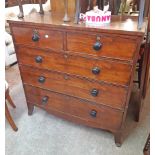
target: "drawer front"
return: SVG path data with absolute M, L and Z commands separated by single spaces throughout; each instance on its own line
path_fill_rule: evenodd
M 132 60 L 135 52 L 136 50 L 136 41 L 128 38 L 124 38 L 113 36 L 99 35 L 92 35 L 84 34 L 72 33 L 68 33 L 67 36 L 67 50 L 79 53 L 79 52 L 89 54 L 89 55 L 93 55 L 99 57 L 106 57 L 119 59 L 124 60 Z
M 15 43 L 18 44 L 23 44 L 36 47 L 45 48 L 53 49 L 58 50 L 62 50 L 63 48 L 63 36 L 62 32 L 49 30 L 43 29 L 28 28 L 22 27 L 12 27 L 12 31 L 14 35 Z
M 79 78 L 65 74 L 63 74 L 51 71 L 40 70 L 24 66 L 20 66 L 20 69 L 22 77 L 24 83 L 38 87 L 51 90 L 65 94 L 73 96 L 82 98 L 96 103 L 105 105 L 110 106 L 114 108 L 122 109 L 123 110 L 126 98 L 127 92 L 125 88 L 113 86 L 105 84 L 101 84 L 97 82 L 90 81 L 85 79 Z
M 63 72 L 90 78 L 95 80 L 104 81 L 110 83 L 125 85 L 129 85 L 131 70 L 131 66 L 128 64 L 124 64 L 112 61 L 95 59 L 91 59 L 83 57 L 71 55 L 63 53 L 51 52 L 52 51 L 47 52 L 39 50 L 28 48 L 17 47 L 17 51 L 19 63 L 24 64 L 30 65 L 35 67 Z M 41 61 L 40 62 L 37 60 L 41 59 Z
M 60 111 L 67 114 L 83 119 L 87 121 L 91 121 L 93 125 L 94 124 L 99 124 L 100 127 L 110 129 L 117 129 L 119 128 L 121 124 L 122 118 L 123 113 L 119 111 L 110 109 L 111 108 L 106 108 L 102 106 L 99 106 L 90 102 L 88 102 L 75 98 L 64 95 L 60 95 L 60 94 L 45 90 L 40 89 L 33 87 L 25 85 L 25 88 L 27 101 L 31 103 L 39 106 L 45 109 L 50 110 L 55 110 Z

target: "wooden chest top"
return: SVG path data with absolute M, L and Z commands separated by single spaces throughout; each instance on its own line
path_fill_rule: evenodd
M 112 16 L 111 23 L 107 25 L 100 27 L 87 26 L 83 23 L 79 24 L 74 24 L 74 18 L 71 18 L 71 22 L 68 22 L 64 23 L 63 20 L 62 21 L 64 15 L 62 14 L 53 14 L 50 12 L 45 12 L 45 14 L 44 15 L 40 15 L 39 13 L 34 12 L 29 15 L 24 16 L 24 19 L 18 19 L 17 17 L 15 18 L 7 19 L 9 23 L 12 23 L 25 24 L 25 21 L 28 25 L 39 26 L 37 27 L 43 26 L 59 28 L 63 28 L 64 30 L 68 29 L 69 30 L 78 30 L 76 29 L 83 31 L 83 30 L 91 32 L 95 31 L 96 32 L 103 32 L 117 34 L 124 34 L 138 36 L 143 36 L 146 30 L 147 26 L 147 20 L 144 20 L 143 26 L 142 29 L 138 30 L 137 25 L 138 27 L 138 18 L 134 16 Z

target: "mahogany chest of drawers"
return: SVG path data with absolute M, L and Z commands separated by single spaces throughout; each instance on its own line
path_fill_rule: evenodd
M 77 25 L 72 22 L 66 23 L 62 23 L 62 16 L 51 15 L 51 13 L 47 13 L 43 16 L 38 13 L 33 13 L 28 16 L 25 16 L 24 19 L 14 19 L 7 21 L 9 22 L 15 46 L 21 75 L 28 107 L 28 114 L 31 115 L 35 106 L 39 107 L 55 115 L 74 122 L 97 128 L 105 129 L 114 133 L 115 141 L 118 146 L 121 144 L 122 140 L 121 134 L 126 116 L 133 82 L 133 76 L 138 56 L 140 45 L 144 35 L 145 29 L 137 30 L 137 19 L 133 17 L 128 18 L 124 17 L 113 16 L 111 24 L 104 27 L 90 27 L 83 24 Z

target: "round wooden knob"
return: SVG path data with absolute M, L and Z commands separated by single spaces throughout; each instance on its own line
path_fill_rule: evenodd
M 93 49 L 97 51 L 99 51 L 102 47 L 102 43 L 99 41 L 98 41 L 93 45 Z
M 32 40 L 35 42 L 39 41 L 40 38 L 38 33 L 37 30 L 35 30 L 33 31 Z
M 95 110 L 91 110 L 90 115 L 95 118 L 97 115 L 97 111 Z
M 38 82 L 43 83 L 44 83 L 46 78 L 42 76 L 41 75 L 38 79 Z
M 91 90 L 91 95 L 95 97 L 98 96 L 99 90 L 98 90 L 94 88 L 94 89 Z
M 67 80 L 69 79 L 69 76 L 68 75 L 64 75 L 64 79 Z
M 64 58 L 67 59 L 68 57 L 68 55 L 66 54 L 64 54 Z
M 47 104 L 49 97 L 48 96 L 44 96 L 42 99 L 42 104 Z
M 41 56 L 37 56 L 35 59 L 36 63 L 42 63 L 42 57 Z
M 99 67 L 95 67 L 92 69 L 92 73 L 96 75 L 100 73 L 100 68 Z

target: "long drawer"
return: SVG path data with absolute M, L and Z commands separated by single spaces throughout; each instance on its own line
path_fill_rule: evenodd
M 101 104 L 115 108 L 117 108 L 123 110 L 127 94 L 127 89 L 122 87 L 114 86 L 102 83 L 92 81 L 84 79 L 85 78 L 77 78 L 77 77 L 52 71 L 47 71 L 25 66 L 20 66 L 20 69 L 22 77 L 24 83 L 38 87 L 46 89 L 51 90 L 65 94 L 81 98 Z
M 28 27 L 12 27 L 12 31 L 14 35 L 15 43 L 18 44 L 22 44 L 36 47 L 45 48 L 53 49 L 58 50 L 63 50 L 63 33 L 59 31 L 50 30 L 46 29 L 39 29 Z
M 79 53 L 83 53 L 99 57 L 106 57 L 124 60 L 132 60 L 135 52 L 136 51 L 136 47 L 137 45 L 136 40 L 134 40 L 130 38 L 123 38 L 119 36 L 103 34 L 99 35 L 94 35 L 78 33 L 73 33 L 69 32 L 68 34 L 67 32 L 67 50 Z
M 45 51 L 34 49 L 21 47 L 17 47 L 18 59 L 20 64 L 30 65 L 36 67 L 44 69 L 59 71 L 70 74 L 77 75 L 89 78 L 96 80 L 103 81 L 110 83 L 121 85 L 129 85 L 131 71 L 132 67 L 129 64 L 121 63 L 114 61 L 99 59 L 88 58 L 75 55 L 70 55 L 66 53 L 59 52 Z
M 99 106 L 91 102 L 86 102 L 86 101 L 71 97 L 64 95 L 60 95 L 60 94 L 45 90 L 25 85 L 25 90 L 27 101 L 32 104 L 37 105 L 49 111 L 50 109 L 52 110 L 56 110 L 67 114 L 68 115 L 72 116 L 77 117 L 80 119 L 91 122 L 91 125 L 94 126 L 105 129 L 115 130 L 119 128 L 121 124 L 123 113 L 123 112 L 117 110 L 113 110 L 110 108 L 106 108 L 102 106 Z

